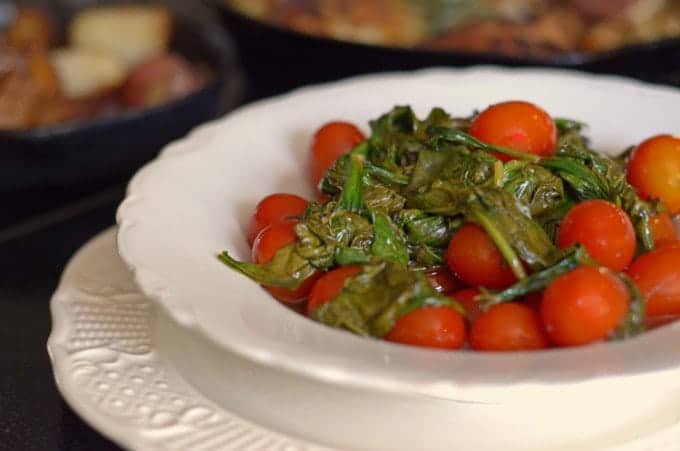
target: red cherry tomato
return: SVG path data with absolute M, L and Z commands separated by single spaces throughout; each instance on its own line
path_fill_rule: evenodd
M 649 223 L 651 229 L 655 244 L 664 240 L 677 240 L 678 238 L 673 221 L 667 213 L 662 213 L 650 218 Z
M 633 262 L 627 272 L 628 274 L 647 300 L 647 308 L 646 312 L 648 316 L 680 315 L 680 245 L 667 245 L 642 255 Z
M 450 271 L 446 266 L 443 266 L 427 272 L 425 275 L 431 286 L 439 293 L 449 293 L 459 288 L 461 284 Z
M 653 329 L 664 326 L 666 325 L 680 320 L 680 315 L 664 315 L 662 316 L 646 316 L 644 323 L 646 329 Z
M 341 155 L 351 150 L 366 139 L 359 129 L 351 123 L 337 121 L 328 123 L 321 127 L 315 134 L 311 149 L 310 158 L 311 181 L 316 188 L 326 172 Z
M 474 322 L 481 312 L 480 303 L 475 299 L 480 293 L 479 288 L 467 288 L 455 292 L 449 295 L 450 297 L 459 302 L 466 312 L 467 321 Z
M 680 212 L 680 139 L 669 135 L 660 135 L 651 138 L 640 144 L 632 153 L 629 160 L 627 170 L 627 178 L 629 183 L 634 186 L 642 198 L 658 198 L 663 202 L 672 214 Z
M 627 214 L 614 204 L 603 200 L 590 200 L 579 203 L 568 212 L 561 223 L 558 235 L 558 245 L 562 249 L 576 243 L 581 243 L 592 257 L 602 265 L 616 271 L 621 271 L 629 265 L 633 258 L 636 247 L 636 238 L 634 228 Z
M 293 194 L 278 193 L 267 196 L 258 203 L 252 216 L 248 229 L 248 244 L 252 247 L 254 241 L 258 234 L 266 227 L 290 217 L 299 216 L 303 214 L 308 204 L 304 198 Z
M 255 263 L 261 264 L 269 262 L 274 256 L 278 250 L 299 240 L 294 230 L 297 220 L 288 220 L 273 224 L 263 229 L 257 236 L 253 244 L 252 251 L 252 258 Z M 275 298 L 283 302 L 290 303 L 295 303 L 304 301 L 310 292 L 317 278 L 315 275 L 307 279 L 296 290 L 292 290 L 281 287 L 265 287 Z
M 559 346 L 571 346 L 582 345 L 604 339 L 608 336 L 621 324 L 628 309 L 629 295 L 624 283 L 605 268 L 587 266 L 578 268 L 556 278 L 546 289 L 541 307 L 541 315 L 547 332 L 552 342 Z
M 347 279 L 357 274 L 361 271 L 361 266 L 345 266 L 330 271 L 322 275 L 314 285 L 309 296 L 306 312 L 310 318 L 315 310 L 334 298 L 340 293 Z
M 534 350 L 547 348 L 549 344 L 539 317 L 535 311 L 526 305 L 515 302 L 510 302 L 497 305 L 480 314 L 471 326 L 469 341 L 472 349 L 483 351 L 505 351 Z
M 680 240 L 678 239 L 660 239 L 662 240 L 655 241 L 655 249 L 658 249 L 670 247 L 680 247 Z
M 489 107 L 477 116 L 473 121 L 469 132 L 473 136 L 486 143 L 500 146 L 532 154 L 545 156 L 553 154 L 556 150 L 557 138 L 557 128 L 551 116 L 536 105 L 522 101 L 509 101 L 496 104 Z M 505 155 L 495 154 L 500 160 L 507 161 L 513 159 Z
M 542 294 L 537 292 L 533 292 L 535 293 L 530 293 L 518 300 L 518 301 L 531 308 L 535 311 L 539 313 L 542 300 Z
M 399 318 L 392 329 L 384 338 L 389 341 L 399 343 L 432 348 L 459 349 L 464 345 L 466 332 L 465 323 L 462 315 L 452 307 L 442 306 L 422 307 L 412 311 Z
M 481 227 L 475 224 L 469 223 L 464 225 L 455 233 L 450 242 L 446 254 L 446 262 L 453 273 L 466 284 L 472 286 L 482 286 L 497 289 L 505 288 L 515 282 L 516 278 L 491 239 Z

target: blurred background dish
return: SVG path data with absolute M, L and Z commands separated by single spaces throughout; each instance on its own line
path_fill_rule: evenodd
M 192 128 L 223 113 L 237 102 L 238 71 L 235 54 L 228 36 L 199 4 L 182 11 L 179 1 L 170 6 L 116 2 L 34 2 L 30 7 L 14 8 L 5 6 L 1 14 L 5 23 L 0 56 L 0 192 L 15 192 L 23 189 L 87 183 L 129 175 L 145 162 L 154 157 L 165 144 L 184 135 Z
M 532 65 L 575 68 L 595 72 L 624 74 L 650 81 L 680 83 L 678 56 L 680 52 L 680 2 L 673 0 L 606 0 L 595 2 L 576 0 L 271 0 L 209 0 L 217 6 L 228 29 L 233 32 L 252 82 L 250 96 L 257 97 L 283 91 L 305 83 L 322 81 L 359 73 L 388 70 L 411 69 L 435 65 L 460 66 L 475 64 Z

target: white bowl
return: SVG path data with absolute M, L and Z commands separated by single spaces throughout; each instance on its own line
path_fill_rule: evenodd
M 484 67 L 464 70 L 443 69 L 367 76 L 299 90 L 284 96 L 246 106 L 169 147 L 161 157 L 141 170 L 130 184 L 128 197 L 119 209 L 119 253 L 132 270 L 141 289 L 160 304 L 184 327 L 201 333 L 221 347 L 259 363 L 326 382 L 404 396 L 423 396 L 456 401 L 452 421 L 466 410 L 460 404 L 518 406 L 511 421 L 501 408 L 496 416 L 486 413 L 489 427 L 520 443 L 565 443 L 576 434 L 591 438 L 611 428 L 629 429 L 670 408 L 667 421 L 676 421 L 680 397 L 680 324 L 669 325 L 628 341 L 541 352 L 501 354 L 427 350 L 362 338 L 312 322 L 276 302 L 256 284 L 217 262 L 216 253 L 226 249 L 238 258 L 248 259 L 245 229 L 253 205 L 267 194 L 284 191 L 312 197 L 305 161 L 312 133 L 324 122 L 341 118 L 363 125 L 397 104 L 411 104 L 420 116 L 436 105 L 458 116 L 501 100 L 520 99 L 536 102 L 552 114 L 587 121 L 594 148 L 617 152 L 654 134 L 678 132 L 680 91 L 619 78 L 551 70 L 515 70 Z M 544 417 L 543 412 L 554 407 L 561 413 Z M 534 424 L 526 431 L 517 430 L 521 424 Z M 474 424 L 485 425 L 482 417 Z

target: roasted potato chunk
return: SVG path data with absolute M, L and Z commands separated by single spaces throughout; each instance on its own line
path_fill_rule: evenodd
M 52 52 L 51 59 L 56 69 L 62 92 L 66 98 L 79 99 L 104 95 L 110 93 L 121 86 L 124 82 L 126 77 L 125 65 L 117 58 L 108 54 L 84 48 L 60 48 Z
M 38 49 L 44 50 L 49 48 L 56 43 L 57 34 L 55 25 L 51 18 L 44 12 L 40 10 L 31 8 L 21 8 L 14 19 L 9 25 L 6 31 L 6 43 L 11 47 L 23 51 Z
M 84 9 L 74 17 L 68 31 L 69 41 L 72 46 L 108 53 L 121 60 L 128 69 L 152 57 L 166 52 L 169 46 L 172 30 L 172 17 L 168 10 L 159 6 L 129 5 L 131 6 L 105 6 Z
M 35 49 L 26 54 L 22 54 L 8 47 L 3 47 L 0 52 L 0 129 L 15 129 L 24 128 L 36 125 L 36 118 L 41 108 L 46 104 L 60 98 L 60 88 L 55 69 L 52 65 L 47 51 Z

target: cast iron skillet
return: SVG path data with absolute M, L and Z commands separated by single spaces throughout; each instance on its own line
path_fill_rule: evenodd
M 650 81 L 680 84 L 680 38 L 624 47 L 612 51 L 586 54 L 567 54 L 545 59 L 519 58 L 500 54 L 410 49 L 362 44 L 309 35 L 250 18 L 230 8 L 224 0 L 206 0 L 218 9 L 223 22 L 234 38 L 236 42 L 251 85 L 249 95 L 254 98 L 269 95 L 308 83 L 330 80 L 360 73 L 390 70 L 407 70 L 431 66 L 463 66 L 479 64 L 496 64 L 508 66 L 537 66 L 569 68 L 602 73 L 613 73 L 630 76 Z
M 199 91 L 170 103 L 155 108 L 122 113 L 113 117 L 33 129 L 0 132 L 0 192 L 8 193 L 31 189 L 43 189 L 59 185 L 63 186 L 118 179 L 130 175 L 143 164 L 154 157 L 164 145 L 184 135 L 195 126 L 218 116 L 237 103 L 238 69 L 232 43 L 220 25 L 204 10 L 202 15 L 198 10 L 201 5 L 195 5 L 191 13 L 172 5 L 176 25 L 172 44 L 172 48 L 191 60 L 208 66 L 214 74 L 210 82 Z M 57 11 L 53 1 L 46 0 L 43 4 L 57 17 L 67 20 L 77 8 L 70 7 L 63 0 Z M 96 3 L 115 3 L 90 0 L 78 0 L 78 7 Z

